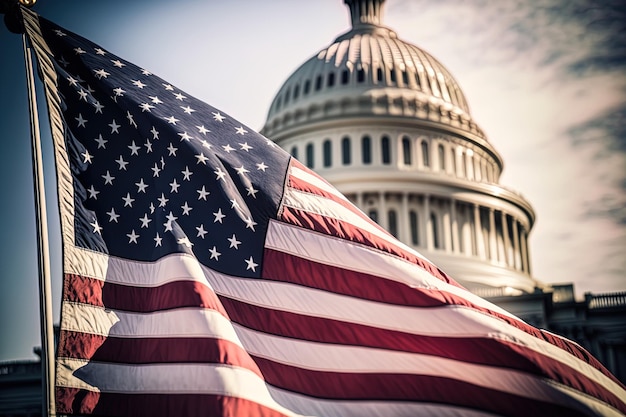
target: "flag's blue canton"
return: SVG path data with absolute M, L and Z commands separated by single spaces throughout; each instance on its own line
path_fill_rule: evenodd
M 106 51 L 89 41 L 40 18 L 44 32 L 54 56 L 66 134 L 65 139 L 73 177 L 75 198 L 75 236 L 77 245 L 117 256 L 148 262 L 174 252 L 193 253 L 200 262 L 214 269 L 231 275 L 260 276 L 264 240 L 269 219 L 275 217 L 282 193 L 289 156 L 272 142 L 214 108 L 194 98 L 152 74 Z

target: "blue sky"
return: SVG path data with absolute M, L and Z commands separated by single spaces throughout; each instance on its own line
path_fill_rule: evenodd
M 579 296 L 586 292 L 626 291 L 626 26 L 623 0 L 596 2 L 580 0 L 387 0 L 384 21 L 403 39 L 424 48 L 445 65 L 458 80 L 468 99 L 472 115 L 506 161 L 501 183 L 522 193 L 535 207 L 538 219 L 530 239 L 533 276 L 546 283 L 574 282 Z M 38 0 L 36 12 L 147 69 L 254 128 L 261 129 L 272 97 L 293 70 L 349 27 L 349 13 L 341 0 L 219 1 L 215 0 L 78 2 L 69 0 Z M 20 37 L 0 27 L 0 105 L 3 110 L 0 116 L 0 186 L 4 194 L 0 211 L 0 263 L 4 270 L 0 283 L 0 361 L 33 357 L 31 348 L 39 344 L 36 251 L 27 104 Z M 52 244 L 53 308 L 58 321 L 61 268 L 53 168 L 47 123 L 42 106 L 41 121 Z

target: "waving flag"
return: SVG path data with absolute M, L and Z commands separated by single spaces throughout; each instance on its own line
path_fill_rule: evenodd
M 463 289 L 431 263 L 377 226 L 325 181 L 250 128 L 147 71 L 24 9 L 26 31 L 35 49 L 46 92 L 56 159 L 64 257 L 61 329 L 56 366 L 56 401 L 59 414 L 111 416 L 494 416 L 556 416 L 623 415 L 626 411 L 624 386 L 577 344 L 537 329 Z

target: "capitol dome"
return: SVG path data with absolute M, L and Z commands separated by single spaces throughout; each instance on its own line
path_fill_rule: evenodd
M 469 289 L 482 296 L 510 295 L 534 292 L 537 284 L 531 275 L 527 236 L 533 226 L 535 215 L 530 203 L 515 191 L 498 184 L 504 164 L 501 157 L 471 116 L 468 102 L 456 80 L 444 66 L 431 55 L 413 44 L 400 40 L 395 32 L 382 24 L 383 0 L 343 0 L 350 8 L 352 28 L 314 55 L 291 74 L 280 88 L 272 102 L 262 133 L 328 180 L 369 216 L 407 245 L 424 255 Z

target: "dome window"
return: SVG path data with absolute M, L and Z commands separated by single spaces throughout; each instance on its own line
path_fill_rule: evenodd
M 411 142 L 409 138 L 405 136 L 402 140 L 403 160 L 404 165 L 408 166 L 412 165 L 412 161 Z
M 298 159 L 298 148 L 295 146 L 291 148 L 290 154 L 296 159 Z
M 310 89 L 310 80 L 306 80 L 304 86 L 303 90 L 303 94 L 306 95 L 309 93 Z
M 308 143 L 306 147 L 306 166 L 309 168 L 313 169 L 314 167 L 314 148 L 312 143 Z
M 345 136 L 342 140 L 341 144 L 342 150 L 342 161 L 343 165 L 349 165 L 351 162 L 351 147 L 350 138 Z
M 328 74 L 327 81 L 327 86 L 329 87 L 333 87 L 335 82 L 335 74 L 331 72 L 331 73 Z
M 377 77 L 376 81 L 379 82 L 383 80 L 383 73 L 382 68 L 377 68 L 377 73 L 376 71 Z
M 375 222 L 378 223 L 378 214 L 376 210 L 374 209 L 370 209 L 368 213 L 369 218 Z
M 292 90 L 288 89 L 287 90 L 285 94 L 284 99 L 285 104 L 286 106 L 289 102 L 291 91 Z
M 394 69 L 392 68 L 390 71 L 390 82 L 394 84 L 396 83 L 396 74 Z
M 322 77 L 323 76 L 319 75 L 316 77 L 315 86 L 315 91 L 319 91 L 321 89 L 322 83 Z
M 431 212 L 430 217 L 431 228 L 432 234 L 432 239 L 433 245 L 435 249 L 439 249 L 441 248 L 441 244 L 438 231 L 438 220 L 436 214 L 433 212 Z
M 409 215 L 411 242 L 415 247 L 419 244 L 418 223 L 418 215 L 416 211 L 412 210 L 411 210 L 409 214 Z
M 300 86 L 298 85 L 297 84 L 294 88 L 293 99 L 296 100 L 299 96 L 300 90 Z
M 440 171 L 445 171 L 446 167 L 445 158 L 445 150 L 443 145 L 441 144 L 438 145 L 439 167 Z
M 429 167 L 430 165 L 429 149 L 428 142 L 425 140 L 421 142 L 422 160 L 424 168 L 425 167 Z
M 361 143 L 362 161 L 363 164 L 371 164 L 372 160 L 371 149 L 371 138 L 368 136 L 364 136 L 362 139 Z
M 389 210 L 388 213 L 388 225 L 389 231 L 393 236 L 397 238 L 398 236 L 398 229 L 397 214 L 395 210 Z
M 332 164 L 332 144 L 330 140 L 331 139 L 326 139 L 323 143 L 323 163 L 324 167 L 330 167 Z
M 349 80 L 349 71 L 346 69 L 344 69 L 341 74 L 341 84 L 346 85 L 344 84 L 348 84 Z
M 364 82 L 365 80 L 365 71 L 362 69 L 358 69 L 357 74 L 357 82 L 360 83 Z
M 390 145 L 390 141 L 389 137 L 385 136 L 383 136 L 381 142 L 382 163 L 387 165 L 391 163 Z
M 402 71 L 402 77 L 404 87 L 409 85 L 408 73 L 406 71 Z

